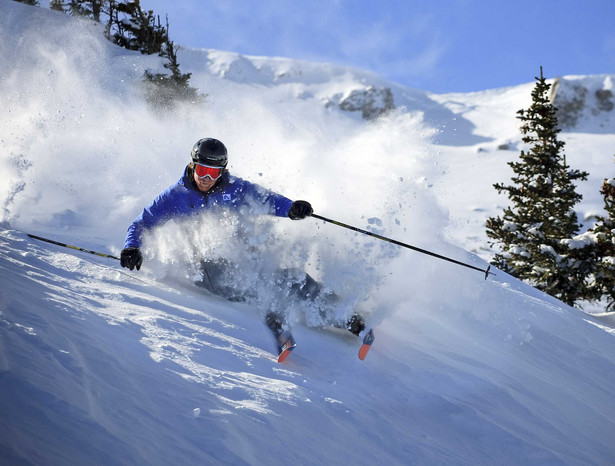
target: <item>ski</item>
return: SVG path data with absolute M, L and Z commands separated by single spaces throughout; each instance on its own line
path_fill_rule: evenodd
M 278 348 L 278 357 L 277 359 L 278 363 L 282 363 L 290 354 L 296 346 L 296 343 L 290 331 L 285 330 L 280 334 L 276 337 Z
M 359 359 L 363 361 L 367 355 L 367 354 L 371 348 L 372 343 L 374 342 L 375 338 L 373 331 L 373 329 L 370 329 L 366 334 L 363 339 L 363 343 L 359 351 L 358 355 Z
M 271 331 L 276 341 L 278 352 L 278 356 L 277 361 L 280 363 L 284 361 L 290 354 L 296 346 L 295 340 L 290 330 L 285 330 L 282 326 L 282 320 L 280 315 L 272 312 L 267 315 L 265 320 L 266 324 Z
M 280 363 L 284 362 L 297 345 L 291 331 L 282 327 L 282 320 L 278 314 L 274 313 L 269 313 L 266 317 L 265 322 L 275 338 L 278 352 L 278 356 L 277 361 Z M 362 344 L 358 354 L 359 359 L 363 361 L 366 357 L 375 339 L 373 329 L 369 329 L 364 335 L 362 340 Z

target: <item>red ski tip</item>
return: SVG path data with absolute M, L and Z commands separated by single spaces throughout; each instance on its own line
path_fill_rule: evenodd
M 358 355 L 359 359 L 363 361 L 367 355 L 375 338 L 373 331 L 373 329 L 370 329 L 368 333 L 364 336 L 363 343 L 359 351 Z
M 278 362 L 280 363 L 284 361 L 290 354 L 292 351 L 296 346 L 294 339 L 291 334 L 291 336 L 289 336 L 285 343 L 279 348 L 280 352 L 280 353 L 278 357 Z
M 278 363 L 281 363 L 285 361 L 285 360 L 290 354 L 294 348 L 295 347 L 291 347 L 291 348 L 285 350 L 281 352 L 277 359 Z

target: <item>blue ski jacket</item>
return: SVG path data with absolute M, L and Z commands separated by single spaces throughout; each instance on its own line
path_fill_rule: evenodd
M 159 195 L 129 226 L 124 247 L 140 247 L 143 232 L 161 224 L 173 217 L 195 215 L 203 211 L 219 208 L 224 208 L 236 210 L 245 205 L 260 206 L 259 211 L 268 214 L 283 217 L 287 216 L 293 201 L 281 195 L 265 189 L 260 186 L 231 175 L 226 170 L 220 179 L 212 189 L 205 193 L 198 190 L 192 178 L 192 171 L 188 166 L 179 180 Z

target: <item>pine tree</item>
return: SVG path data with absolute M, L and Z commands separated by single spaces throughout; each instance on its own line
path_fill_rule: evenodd
M 58 11 L 65 12 L 63 0 L 50 0 L 49 5 L 50 9 L 53 10 Z
M 71 14 L 83 16 L 90 18 L 97 22 L 101 22 L 101 16 L 104 0 L 73 0 L 69 2 L 69 3 L 74 12 L 71 9 Z
M 492 263 L 499 268 L 572 305 L 584 295 L 583 285 L 586 280 L 587 266 L 573 256 L 566 241 L 576 235 L 580 227 L 574 207 L 583 197 L 575 191 L 574 181 L 587 179 L 588 173 L 570 169 L 562 153 L 564 142 L 558 140 L 556 109 L 548 100 L 549 87 L 540 68 L 540 75 L 532 92 L 532 104 L 529 109 L 517 111 L 517 118 L 522 121 L 521 129 L 523 142 L 529 145 L 529 151 L 521 151 L 520 156 L 521 161 L 508 163 L 513 170 L 512 185 L 494 184 L 495 189 L 500 193 L 506 192 L 513 205 L 504 210 L 503 216 L 489 218 L 486 223 L 488 237 L 492 239 L 491 246 L 499 245 L 501 252 L 496 254 Z
M 50 0 L 49 5 L 50 5 L 50 9 L 64 12 L 74 16 L 79 16 L 91 18 L 100 21 L 100 7 L 103 0 Z
M 145 54 L 153 54 L 161 52 L 164 44 L 168 41 L 167 29 L 160 24 L 159 18 L 150 10 L 142 10 L 139 0 L 50 0 L 50 8 L 77 16 L 90 18 L 100 23 L 105 18 L 105 35 L 109 40 L 122 47 L 132 50 L 137 50 Z
M 177 59 L 177 48 L 169 38 L 168 32 L 169 26 L 167 17 L 166 27 L 161 25 L 159 17 L 150 10 L 146 11 L 141 8 L 140 0 L 50 0 L 50 8 L 77 16 L 87 17 L 99 22 L 104 19 L 105 23 L 105 36 L 112 42 L 124 48 L 132 50 L 137 50 L 144 54 L 152 54 L 157 53 L 168 61 L 162 65 L 172 74 L 156 73 L 146 70 L 143 77 L 146 87 L 146 99 L 155 108 L 159 110 L 167 110 L 173 107 L 175 101 L 198 102 L 204 100 L 205 96 L 189 85 L 190 73 L 181 73 Z
M 605 299 L 607 304 L 607 310 L 611 311 L 615 310 L 615 178 L 605 179 L 600 192 L 604 196 L 605 209 L 609 217 L 598 217 L 595 226 L 587 232 L 593 235 L 594 242 L 593 246 L 595 257 L 595 281 L 591 298 L 596 300 Z
M 165 111 L 172 109 L 176 101 L 193 102 L 200 102 L 204 100 L 206 96 L 199 93 L 197 89 L 189 85 L 189 80 L 192 73 L 181 73 L 177 59 L 177 48 L 167 35 L 167 40 L 162 49 L 159 55 L 169 60 L 163 66 L 171 72 L 171 75 L 160 73 L 153 73 L 148 70 L 145 71 L 143 77 L 146 87 L 146 99 L 156 110 Z M 168 31 L 168 17 L 166 30 Z
M 160 19 L 150 10 L 146 11 L 141 8 L 140 4 L 140 0 L 133 0 L 131 1 L 114 3 L 113 7 L 112 26 L 115 30 L 110 36 L 113 42 L 125 48 L 132 50 L 137 50 L 144 54 L 151 54 L 160 53 L 164 44 L 168 41 L 167 29 L 160 24 Z

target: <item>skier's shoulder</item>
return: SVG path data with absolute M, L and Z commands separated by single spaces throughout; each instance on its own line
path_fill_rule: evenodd
M 231 187 L 239 187 L 252 184 L 250 182 L 240 177 L 233 175 L 229 172 L 225 171 L 222 176 L 222 184 Z
M 175 198 L 182 195 L 188 191 L 185 181 L 183 177 L 162 191 L 156 198 L 158 201 Z
M 178 209 L 181 210 L 184 205 L 193 204 L 192 198 L 198 196 L 194 188 L 190 185 L 185 173 L 177 181 L 162 191 L 154 200 L 152 204 L 157 205 L 164 210 L 169 210 L 174 211 Z
M 232 175 L 227 172 L 228 177 L 225 181 L 228 189 L 237 192 L 241 192 L 247 195 L 251 194 L 256 195 L 265 196 L 276 193 L 258 184 L 240 177 Z
M 258 185 L 240 177 L 233 175 L 228 172 L 225 172 L 221 181 L 220 185 L 223 190 L 229 192 L 229 191 L 238 192 L 249 193 L 258 188 Z

